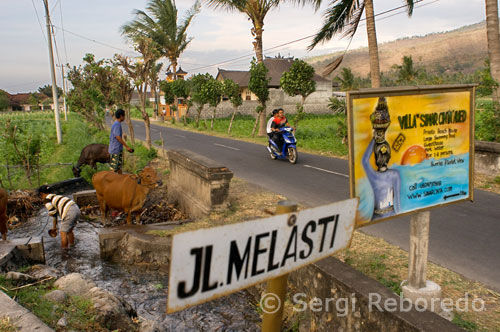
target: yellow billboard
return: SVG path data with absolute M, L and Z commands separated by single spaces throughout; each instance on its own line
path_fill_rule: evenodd
M 371 89 L 363 91 L 353 91 L 348 93 L 349 125 L 349 150 L 351 197 L 359 197 L 360 201 L 357 216 L 357 225 L 361 226 L 384 220 L 388 218 L 440 205 L 467 199 L 472 200 L 474 86 L 469 85 L 457 86 L 406 88 L 402 89 Z

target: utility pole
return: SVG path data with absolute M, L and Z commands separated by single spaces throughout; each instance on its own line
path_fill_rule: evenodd
M 67 121 L 67 112 L 66 95 L 66 87 L 64 71 L 64 65 L 60 64 L 62 76 L 63 94 L 64 92 L 63 99 L 63 107 L 64 111 L 65 121 Z M 56 66 L 58 66 L 57 64 Z
M 52 88 L 54 109 L 55 121 L 56 126 L 57 142 L 58 144 L 62 144 L 62 136 L 59 112 L 58 98 L 56 81 L 54 61 L 52 46 L 51 27 L 50 21 L 49 12 L 48 0 L 43 0 L 46 14 L 46 21 L 48 42 L 49 54 L 49 61 L 51 70 Z

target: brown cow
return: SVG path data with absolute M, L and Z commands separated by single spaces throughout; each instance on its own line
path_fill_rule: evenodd
M 0 232 L 2 235 L 2 239 L 5 241 L 7 238 L 7 231 L 8 233 L 7 224 L 8 219 L 7 214 L 7 208 L 8 196 L 7 191 L 3 190 L 5 189 L 0 189 Z
M 109 208 L 121 211 L 127 213 L 127 224 L 131 224 L 131 217 L 134 212 L 136 215 L 136 223 L 139 223 L 141 212 L 149 190 L 162 184 L 156 173 L 152 168 L 148 166 L 141 171 L 138 176 L 130 174 L 119 174 L 112 171 L 103 171 L 95 173 L 92 178 L 92 182 L 97 194 L 100 206 L 104 226 L 108 218 Z

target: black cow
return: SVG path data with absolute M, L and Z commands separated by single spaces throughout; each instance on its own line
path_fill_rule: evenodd
M 108 163 L 110 156 L 108 150 L 108 145 L 104 144 L 91 144 L 84 147 L 81 152 L 78 162 L 72 169 L 74 176 L 76 177 L 80 176 L 81 169 L 80 168 L 81 166 L 86 164 L 91 166 L 92 168 L 96 169 L 96 162 L 103 163 Z

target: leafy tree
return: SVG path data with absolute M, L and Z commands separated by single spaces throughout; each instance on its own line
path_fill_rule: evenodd
M 190 43 L 192 39 L 187 37 L 187 30 L 191 22 L 200 9 L 200 2 L 196 0 L 194 5 L 187 11 L 183 20 L 178 23 L 178 12 L 175 4 L 175 0 L 150 0 L 146 6 L 146 11 L 136 10 L 134 12 L 136 16 L 134 20 L 121 28 L 123 34 L 132 40 L 137 38 L 146 36 L 153 40 L 161 57 L 165 57 L 169 60 L 170 64 L 168 69 L 172 68 L 174 75 L 174 80 L 178 79 L 176 76 L 178 59 Z M 174 103 L 177 106 L 177 97 Z
M 151 140 L 150 121 L 149 116 L 146 110 L 147 96 L 147 92 L 151 76 L 151 68 L 156 65 L 156 60 L 160 57 L 154 41 L 147 37 L 137 37 L 135 40 L 135 50 L 141 54 L 141 59 L 133 64 L 129 62 L 129 59 L 120 55 L 117 56 L 117 60 L 119 61 L 120 65 L 127 73 L 131 78 L 138 92 L 140 101 L 140 110 L 145 124 L 146 140 L 147 149 L 151 149 Z
M 118 61 L 115 54 L 114 64 L 116 71 L 116 78 L 114 82 L 114 92 L 116 99 L 116 104 L 120 107 L 125 110 L 125 121 L 127 124 L 129 131 L 129 133 L 132 144 L 135 144 L 135 133 L 131 119 L 130 111 L 131 105 L 130 103 L 135 87 L 132 83 L 130 78 L 127 73 L 118 68 Z
M 243 101 L 240 93 L 240 89 L 239 85 L 230 79 L 227 79 L 223 81 L 224 88 L 224 95 L 228 97 L 233 107 L 233 111 L 230 122 L 228 128 L 228 134 L 232 133 L 231 132 L 232 125 L 237 111 L 239 106 L 241 106 Z
M 498 83 L 494 80 L 491 74 L 490 60 L 486 59 L 484 63 L 485 67 L 476 71 L 475 76 L 476 76 L 476 80 L 479 84 L 476 91 L 479 96 L 491 96 L 498 87 Z
M 397 82 L 404 85 L 413 84 L 417 83 L 417 80 L 420 70 L 415 68 L 413 60 L 411 55 L 409 56 L 404 56 L 402 65 L 394 65 L 393 68 L 397 70 L 398 77 Z
M 262 115 L 265 111 L 266 107 L 266 103 L 269 99 L 269 95 L 268 84 L 271 79 L 267 77 L 268 70 L 265 66 L 263 62 L 259 63 L 256 62 L 255 57 L 251 63 L 249 84 L 248 89 L 256 95 L 261 105 L 256 108 L 257 116 L 252 132 L 252 137 L 254 137 L 258 122 L 260 117 L 261 123 L 263 118 L 265 119 L 265 114 L 262 118 Z M 259 135 L 260 137 L 260 130 Z
M 350 68 L 345 67 L 341 69 L 340 73 L 334 80 L 340 84 L 341 91 L 345 91 L 354 90 L 359 88 L 359 84 L 356 80 L 355 76 Z
M 43 86 L 38 88 L 38 92 L 43 94 L 51 98 L 53 97 L 52 90 L 52 85 L 47 84 Z M 59 87 L 57 87 L 57 92 L 58 96 L 61 96 L 63 94 L 63 90 Z
M 265 17 L 269 11 L 275 8 L 278 8 L 279 4 L 284 2 L 299 3 L 303 4 L 308 2 L 317 3 L 317 9 L 319 6 L 320 0 L 241 0 L 205 0 L 209 7 L 225 10 L 232 12 L 240 12 L 247 16 L 252 23 L 251 33 L 254 38 L 253 44 L 256 57 L 258 63 L 262 63 L 264 59 L 263 54 L 263 30 Z M 265 119 L 265 111 L 259 113 L 260 117 L 259 136 L 266 136 Z M 255 131 L 254 129 L 252 136 L 253 136 Z
M 206 82 L 214 78 L 210 74 L 206 73 L 207 74 L 198 74 L 191 77 L 190 82 L 190 93 L 192 101 L 198 105 L 197 110 L 196 127 L 199 128 L 199 122 L 204 105 L 208 103 L 207 96 L 203 92 L 203 87 Z
M 314 48 L 318 43 L 328 41 L 334 36 L 339 33 L 343 33 L 344 36 L 353 37 L 361 20 L 363 12 L 366 8 L 365 14 L 368 40 L 368 44 L 370 63 L 370 71 L 372 87 L 380 87 L 380 74 L 378 52 L 378 47 L 375 28 L 375 18 L 374 13 L 373 0 L 331 0 L 331 7 L 325 11 L 323 26 L 315 36 L 309 48 Z M 327 75 L 337 68 L 343 57 L 335 60 L 327 66 L 327 72 L 323 73 Z M 414 0 L 405 0 L 408 17 L 412 15 L 414 4 Z M 321 4 L 322 0 L 308 0 L 316 5 L 316 9 Z
M 5 91 L 0 89 L 0 111 L 6 110 L 10 104 L 9 97 L 8 98 L 8 93 Z
M 35 166 L 41 150 L 41 138 L 39 132 L 20 127 L 19 127 L 9 119 L 5 123 L 1 137 L 8 148 L 12 149 L 11 153 L 6 154 L 7 163 L 13 165 L 17 165 L 21 166 L 26 175 L 29 185 L 32 186 L 31 178 L 36 168 Z
M 216 114 L 217 107 L 222 100 L 223 92 L 223 83 L 222 83 L 212 77 L 203 84 L 201 88 L 201 92 L 204 96 L 205 99 L 209 105 L 209 106 L 213 108 L 213 112 L 211 121 L 211 125 L 210 129 L 213 130 Z
M 88 54 L 83 58 L 85 65 L 71 68 L 68 73 L 68 78 L 74 88 L 69 91 L 67 100 L 71 108 L 76 112 L 82 115 L 86 121 L 92 124 L 100 130 L 104 130 L 104 112 L 106 105 L 114 105 L 114 79 L 117 72 L 109 61 L 103 59 L 96 61 L 93 54 Z
M 178 97 L 183 98 L 187 106 L 186 113 L 184 116 L 184 125 L 186 125 L 186 119 L 188 115 L 189 111 L 189 108 L 193 105 L 191 104 L 193 103 L 188 100 L 190 93 L 190 81 L 188 81 L 181 79 L 179 79 L 172 82 L 172 90 L 175 97 L 180 98 Z
M 159 72 L 160 72 L 163 65 L 163 63 L 156 63 L 155 65 L 151 67 L 150 78 L 149 76 L 150 80 L 151 91 L 153 92 L 154 98 L 154 114 L 156 118 L 158 115 L 158 106 L 159 100 L 158 89 L 159 83 L 158 85 Z
M 280 80 L 281 88 L 290 96 L 301 96 L 301 103 L 298 103 L 296 108 L 297 112 L 294 118 L 294 126 L 297 127 L 299 122 L 304 116 L 304 104 L 307 97 L 316 90 L 316 83 L 313 79 L 314 73 L 314 68 L 303 60 L 296 59 L 293 63 L 289 70 L 283 73 Z

